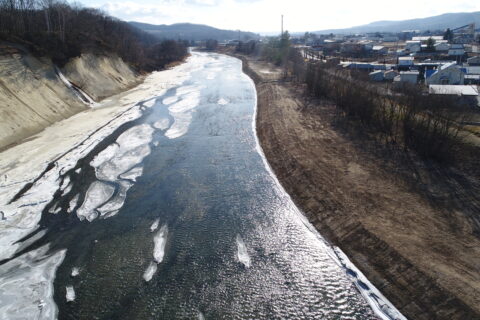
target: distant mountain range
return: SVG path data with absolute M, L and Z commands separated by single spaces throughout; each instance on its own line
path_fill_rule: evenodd
M 128 23 L 160 39 L 172 39 L 176 40 L 179 39 L 192 41 L 190 40 L 198 41 L 212 39 L 219 41 L 234 40 L 242 40 L 258 39 L 260 35 L 250 32 L 227 30 L 219 29 L 205 25 L 185 23 L 181 23 L 169 25 L 155 25 L 137 22 L 131 22 Z
M 330 34 L 328 33 L 341 34 L 361 33 L 376 32 L 400 32 L 406 30 L 419 30 L 423 31 L 430 30 L 444 30 L 448 28 L 452 29 L 472 23 L 476 23 L 476 28 L 480 28 L 480 12 L 472 12 L 468 13 L 448 13 L 431 17 L 398 21 L 379 21 L 359 26 L 342 29 L 333 29 L 317 31 L 313 33 Z

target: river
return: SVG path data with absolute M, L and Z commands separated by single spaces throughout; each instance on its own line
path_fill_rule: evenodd
M 218 54 L 194 53 L 183 67 L 189 75 L 182 83 L 156 97 L 140 102 L 141 117 L 126 122 L 99 143 L 71 169 L 62 173 L 60 187 L 43 211 L 39 224 L 25 248 L 0 267 L 1 280 L 10 285 L 0 288 L 1 315 L 14 320 L 15 309 L 25 308 L 19 315 L 31 314 L 32 318 L 87 319 L 376 319 L 389 317 L 374 312 L 375 305 L 365 299 L 364 289 L 369 290 L 367 282 L 358 281 L 358 271 L 345 267 L 337 253 L 305 220 L 271 172 L 258 144 L 254 125 L 256 94 L 253 82 L 242 72 L 240 60 Z M 18 299 L 28 300 L 30 290 L 45 290 L 45 298 L 21 305 Z M 25 285 L 32 277 L 46 279 L 39 288 Z M 48 294 L 53 298 L 54 304 L 48 304 Z M 12 290 L 23 291 L 16 296 Z

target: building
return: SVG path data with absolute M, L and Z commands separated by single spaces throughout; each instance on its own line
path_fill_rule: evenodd
M 465 74 L 464 83 L 466 85 L 480 85 L 480 75 L 472 74 L 467 74 L 466 76 Z
M 378 46 L 373 46 L 373 48 L 372 49 L 375 54 L 384 55 L 388 53 L 388 49 L 387 48 L 383 46 L 380 46 L 376 45 Z
M 430 39 L 431 39 L 437 42 L 437 41 L 441 41 L 440 42 L 444 40 L 443 37 L 444 36 L 414 36 L 416 37 L 412 37 L 412 41 L 415 41 L 426 42 Z
M 406 57 L 399 57 L 398 59 L 398 63 L 399 67 L 410 67 L 414 65 L 414 57 L 410 57 L 408 56 Z
M 439 67 L 435 70 L 428 70 L 425 75 L 425 82 L 429 85 L 433 84 L 442 85 L 464 85 L 464 72 L 457 66 L 455 62 L 450 62 Z
M 399 73 L 394 70 L 390 70 L 386 71 L 383 75 L 384 75 L 384 79 L 388 81 L 393 81 L 394 79 L 398 74 Z
M 376 70 L 378 71 L 374 71 L 370 73 L 369 72 L 369 77 L 370 81 L 372 81 L 379 82 L 384 81 L 384 72 L 381 70 Z
M 467 60 L 467 64 L 470 66 L 480 66 L 480 56 L 476 56 L 474 57 L 468 58 Z
M 394 82 L 404 83 L 408 83 L 415 84 L 418 82 L 419 72 L 417 71 L 401 71 L 399 75 L 394 78 Z
M 435 49 L 435 51 L 440 52 L 448 52 L 448 51 L 450 48 L 450 44 L 449 44 L 446 42 L 440 42 L 442 43 L 437 43 L 434 45 Z
M 405 47 L 405 51 L 407 51 L 411 53 L 420 52 L 421 50 L 421 42 L 419 41 L 406 41 Z
M 448 55 L 451 56 L 463 56 L 465 53 L 464 45 L 462 44 L 453 44 L 450 47 L 449 51 L 448 49 Z
M 439 95 L 455 97 L 455 100 L 460 102 L 463 104 L 473 106 L 478 106 L 479 102 L 479 92 L 477 86 L 473 85 L 429 85 L 429 94 L 434 95 Z

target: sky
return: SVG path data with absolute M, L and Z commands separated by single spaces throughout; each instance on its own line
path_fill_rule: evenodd
M 294 32 L 314 31 L 327 29 L 352 27 L 380 20 L 400 20 L 426 17 L 449 12 L 467 12 L 480 11 L 480 0 L 405 0 L 399 1 L 371 0 L 275 0 L 144 0 L 140 1 L 124 0 L 79 0 L 85 6 L 100 8 L 111 15 L 127 21 L 135 21 L 156 24 L 168 24 L 186 22 L 204 24 L 223 29 L 250 31 L 260 33 L 280 31 L 280 17 L 283 13 L 285 29 Z

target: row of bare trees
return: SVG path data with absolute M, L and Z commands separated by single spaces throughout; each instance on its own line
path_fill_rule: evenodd
M 366 128 L 390 145 L 400 146 L 407 150 L 412 150 L 424 158 L 440 161 L 454 161 L 455 149 L 460 143 L 459 135 L 461 131 L 460 120 L 464 108 L 455 98 L 425 95 L 418 86 L 403 86 L 393 91 L 389 88 L 376 86 L 360 81 L 354 81 L 345 72 L 330 68 L 325 63 L 309 63 L 306 68 L 306 75 L 305 80 L 308 93 L 316 97 L 325 98 L 333 101 L 338 110 L 337 114 L 345 116 L 351 119 L 356 119 Z
M 133 27 L 127 23 L 112 17 L 97 9 L 82 7 L 76 4 L 72 5 L 62 0 L 0 0 L 0 39 L 25 45 L 36 54 L 50 56 L 57 64 L 63 64 L 71 58 L 87 51 L 98 51 L 107 53 L 116 53 L 126 61 L 136 66 L 140 69 L 153 69 L 162 67 L 172 59 L 179 60 L 188 53 L 183 43 L 170 43 L 164 46 L 158 45 L 159 41 L 154 37 Z M 155 50 L 172 50 L 165 54 L 161 54 Z M 162 56 L 162 60 L 154 59 Z

